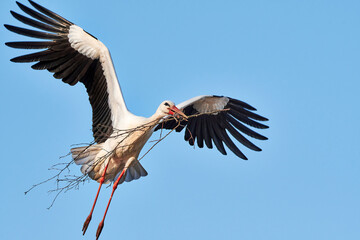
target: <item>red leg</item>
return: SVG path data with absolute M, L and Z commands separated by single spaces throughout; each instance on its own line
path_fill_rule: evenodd
M 111 201 L 114 193 L 118 185 L 120 180 L 124 174 L 127 169 L 128 168 L 124 168 L 121 173 L 120 175 L 114 183 L 112 192 L 108 203 L 102 220 L 99 224 L 96 235 L 96 240 L 98 239 L 100 235 L 104 225 L 104 221 L 109 207 Z
M 103 173 L 101 177 L 99 182 L 99 186 L 94 202 L 91 210 L 89 215 L 85 221 L 82 230 L 84 235 L 92 218 L 92 214 L 94 210 L 94 208 L 96 204 L 100 190 L 105 179 L 105 176 L 107 168 L 110 162 L 110 159 L 109 159 L 107 164 L 106 165 Z

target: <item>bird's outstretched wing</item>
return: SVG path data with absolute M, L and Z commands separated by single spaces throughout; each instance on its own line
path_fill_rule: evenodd
M 265 129 L 269 127 L 256 121 L 267 121 L 268 119 L 253 112 L 256 109 L 245 102 L 228 97 L 218 96 L 198 96 L 182 103 L 176 106 L 181 110 L 190 118 L 187 121 L 183 120 L 179 123 L 174 119 L 167 119 L 159 124 L 154 131 L 161 129 L 175 129 L 177 133 L 185 129 L 185 139 L 190 145 L 194 145 L 196 139 L 199 148 L 203 148 L 204 144 L 209 148 L 213 148 L 213 143 L 220 152 L 225 155 L 227 154 L 223 143 L 236 155 L 242 159 L 247 160 L 246 156 L 241 152 L 228 135 L 229 132 L 234 138 L 245 146 L 258 152 L 262 150 L 244 137 L 242 133 L 259 140 L 266 140 L 267 138 L 261 135 L 244 125 L 245 124 L 258 129 Z
M 47 41 L 6 42 L 6 46 L 23 49 L 45 49 L 45 50 L 21 56 L 11 59 L 14 62 L 38 62 L 31 67 L 37 70 L 46 69 L 54 74 L 53 76 L 71 85 L 81 82 L 85 85 L 93 111 L 93 135 L 96 142 L 100 143 L 105 141 L 109 137 L 122 114 L 126 114 L 127 110 L 115 72 L 109 51 L 104 44 L 78 26 L 55 13 L 30 0 L 30 4 L 37 10 L 34 10 L 18 2 L 17 4 L 30 18 L 11 11 L 12 16 L 27 25 L 44 31 L 32 30 L 9 25 L 4 25 L 8 30 L 25 36 L 42 39 Z

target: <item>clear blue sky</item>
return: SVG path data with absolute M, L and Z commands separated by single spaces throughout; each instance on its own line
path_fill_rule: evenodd
M 359 145 L 360 61 L 360 1 L 274 1 L 202 0 L 76 1 L 72 0 L 52 1 L 38 0 L 39 3 L 69 19 L 97 37 L 110 49 L 127 104 L 132 113 L 149 117 L 163 100 L 170 99 L 177 103 L 195 96 L 205 94 L 227 95 L 253 104 L 261 114 L 269 118 L 270 129 L 260 132 L 269 137 L 266 142 L 254 141 L 264 150 L 259 153 L 241 148 L 250 161 L 239 160 L 232 153 L 225 157 L 215 150 L 194 149 L 184 142 L 182 134 L 173 134 L 155 148 L 142 162 L 149 174 L 146 178 L 119 186 L 110 208 L 101 239 L 208 239 L 274 240 L 333 239 L 360 239 L 360 149 Z M 54 182 L 41 186 L 24 197 L 24 192 L 33 184 L 50 177 L 53 173 L 47 169 L 60 161 L 59 157 L 68 153 L 72 144 L 92 141 L 91 110 L 83 85 L 71 87 L 54 78 L 46 71 L 33 71 L 28 64 L 13 64 L 8 60 L 27 51 L 7 48 L 3 42 L 24 39 L 2 28 L 0 32 L 1 40 L 1 82 L 0 95 L 2 164 L 0 212 L 0 239 L 95 239 L 95 231 L 103 213 L 110 193 L 110 188 L 103 190 L 86 236 L 82 238 L 82 225 L 90 209 L 98 184 L 91 182 L 60 196 L 51 210 L 46 210 L 55 195 L 46 192 L 56 186 Z M 0 2 L 0 23 L 22 25 L 10 16 L 9 10 L 20 12 L 14 1 L 4 0 Z M 79 174 L 79 168 L 74 168 L 73 174 Z

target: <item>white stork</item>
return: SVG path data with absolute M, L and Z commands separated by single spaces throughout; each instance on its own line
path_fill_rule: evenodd
M 209 95 L 195 97 L 180 104 L 176 105 L 171 101 L 162 102 L 155 113 L 149 118 L 134 115 L 127 108 L 117 78 L 109 51 L 103 43 L 80 27 L 34 2 L 29 0 L 30 3 L 36 10 L 30 8 L 18 2 L 17 4 L 30 18 L 11 11 L 12 16 L 21 22 L 44 31 L 36 31 L 9 25 L 4 25 L 8 30 L 26 36 L 42 39 L 47 41 L 6 42 L 6 46 L 23 49 L 45 49 L 45 50 L 13 58 L 12 62 L 38 62 L 31 67 L 37 70 L 47 69 L 56 79 L 60 79 L 67 84 L 74 85 L 80 82 L 85 85 L 93 112 L 92 119 L 93 123 L 92 127 L 95 144 L 90 146 L 71 149 L 72 156 L 76 164 L 82 165 L 81 172 L 100 183 L 91 211 L 83 226 L 83 234 L 85 234 L 92 215 L 99 192 L 103 183 L 114 182 L 112 192 L 103 218 L 98 227 L 96 237 L 98 238 L 102 230 L 106 214 L 114 192 L 118 185 L 125 181 L 132 181 L 148 174 L 138 160 L 139 153 L 154 131 L 161 129 L 175 129 L 177 133 L 185 129 L 185 139 L 191 145 L 197 144 L 201 148 L 205 145 L 209 148 L 213 148 L 213 143 L 222 154 L 227 155 L 223 142 L 237 157 L 247 160 L 246 156 L 241 152 L 228 135 L 229 132 L 238 142 L 255 151 L 262 150 L 245 138 L 242 133 L 257 139 L 266 140 L 267 138 L 248 128 L 244 124 L 261 129 L 269 127 L 256 121 L 266 121 L 269 120 L 253 112 L 255 108 L 244 102 L 229 97 Z

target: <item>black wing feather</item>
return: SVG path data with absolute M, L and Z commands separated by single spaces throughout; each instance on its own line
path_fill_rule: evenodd
M 172 129 L 176 128 L 176 131 L 181 131 L 186 125 L 186 129 L 184 138 L 190 145 L 194 145 L 194 140 L 196 140 L 200 149 L 205 145 L 209 148 L 213 148 L 213 143 L 220 152 L 225 155 L 227 154 L 223 143 L 237 156 L 247 161 L 247 157 L 243 154 L 230 137 L 229 134 L 238 142 L 242 144 L 246 147 L 255 151 L 260 151 L 262 150 L 242 135 L 240 132 L 259 140 L 266 140 L 267 138 L 244 125 L 245 124 L 255 128 L 264 129 L 269 127 L 256 121 L 267 121 L 268 119 L 253 112 L 257 109 L 242 101 L 228 97 L 216 96 L 207 96 L 196 100 L 183 108 L 183 112 L 189 117 L 188 121 L 181 120 L 181 127 L 177 127 L 178 122 L 174 119 L 168 119 L 164 122 L 158 125 L 155 129 L 156 130 L 163 128 L 168 129 Z M 222 101 L 226 100 L 227 104 L 222 108 L 220 112 L 214 113 L 212 110 L 207 113 L 200 107 L 201 111 L 196 109 L 202 101 L 206 100 L 210 100 L 204 104 L 204 109 L 209 105 L 219 103 Z
M 190 145 L 194 145 L 196 134 L 194 130 L 195 130 L 197 121 L 199 119 L 192 119 L 188 124 L 187 128 L 186 129 L 185 140 L 189 142 Z
M 223 144 L 221 140 L 215 131 L 216 127 L 214 123 L 216 121 L 213 116 L 210 116 L 209 119 L 209 131 L 213 141 L 218 150 L 224 155 L 227 155 L 226 151 Z
M 237 111 L 238 113 L 253 119 L 255 120 L 264 121 L 268 121 L 268 119 L 250 111 L 243 108 L 242 107 L 231 102 L 229 102 L 228 105 L 231 108 Z
M 223 128 L 218 125 L 216 127 L 215 125 L 215 130 L 221 138 L 222 140 L 231 151 L 236 155 L 242 159 L 247 160 L 246 156 L 239 150 L 230 138 L 226 132 L 224 128 Z
M 227 121 L 237 128 L 237 129 L 251 137 L 255 138 L 256 139 L 263 140 L 267 140 L 268 138 L 250 129 L 235 119 L 230 115 L 226 115 L 226 117 Z
M 261 149 L 254 144 L 252 143 L 247 139 L 232 126 L 231 125 L 231 124 L 226 121 L 224 121 L 225 126 L 228 131 L 230 132 L 233 137 L 245 146 L 255 151 L 261 151 Z
M 239 113 L 235 110 L 234 109 L 230 109 L 229 112 L 231 115 L 240 121 L 253 127 L 261 129 L 265 129 L 269 127 L 268 126 L 257 122 Z
M 204 144 L 204 137 L 202 132 L 203 124 L 203 117 L 201 116 L 199 116 L 197 120 L 196 128 L 195 130 L 197 142 L 199 148 L 203 148 Z
M 43 30 L 57 33 L 60 32 L 66 33 L 66 30 L 49 25 L 43 23 L 29 18 L 19 14 L 13 11 L 10 11 L 13 17 L 27 25 Z
M 211 136 L 209 130 L 210 132 L 209 127 L 209 125 L 208 120 L 207 122 L 205 118 L 203 120 L 203 124 L 202 128 L 203 130 L 203 134 L 206 146 L 211 149 L 213 148 L 212 142 L 211 140 Z
M 19 42 L 10 42 L 4 43 L 8 46 L 13 48 L 26 49 L 41 49 L 50 48 L 53 46 L 59 44 L 54 41 L 46 41 L 48 42 L 43 41 L 37 42 L 32 42 L 23 41 Z
M 10 31 L 11 31 L 18 34 L 30 37 L 45 39 L 53 39 L 51 40 L 61 39 L 62 37 L 62 36 L 55 34 L 54 34 L 43 32 L 32 30 L 27 29 L 5 24 L 4 26 Z
M 229 97 L 229 102 L 235 104 L 236 104 L 246 109 L 247 109 L 251 110 L 256 111 L 257 109 L 246 103 L 242 101 L 236 99 L 230 98 Z
M 93 134 L 95 141 L 99 143 L 103 142 L 110 136 L 113 131 L 111 116 L 111 111 L 108 102 L 107 84 L 101 63 L 98 59 L 91 59 L 80 53 L 71 47 L 68 37 L 69 30 L 73 23 L 34 2 L 29 0 L 30 4 L 37 10 L 34 10 L 18 2 L 17 3 L 21 10 L 31 17 L 24 16 L 13 11 L 11 11 L 12 16 L 23 23 L 43 31 L 37 31 L 5 24 L 4 26 L 10 31 L 21 35 L 51 41 L 36 41 L 8 42 L 6 45 L 13 48 L 28 49 L 46 49 L 43 51 L 37 52 L 13 58 L 11 61 L 16 62 L 37 62 L 31 66 L 33 69 L 40 70 L 46 69 L 50 72 L 52 72 L 54 77 L 60 79 L 70 85 L 75 85 L 78 81 L 84 84 L 89 96 L 89 100 L 93 110 Z
M 38 4 L 31 0 L 29 0 L 30 4 L 38 10 L 48 16 L 66 25 L 72 25 L 73 23 L 64 18 L 57 14 L 42 6 Z
M 44 15 L 24 5 L 19 2 L 16 2 L 20 9 L 23 10 L 23 11 L 36 19 L 40 20 L 40 21 L 51 25 L 66 29 L 70 27 L 71 23 L 67 24 L 63 23 L 64 22 L 55 21 L 55 20 Z

